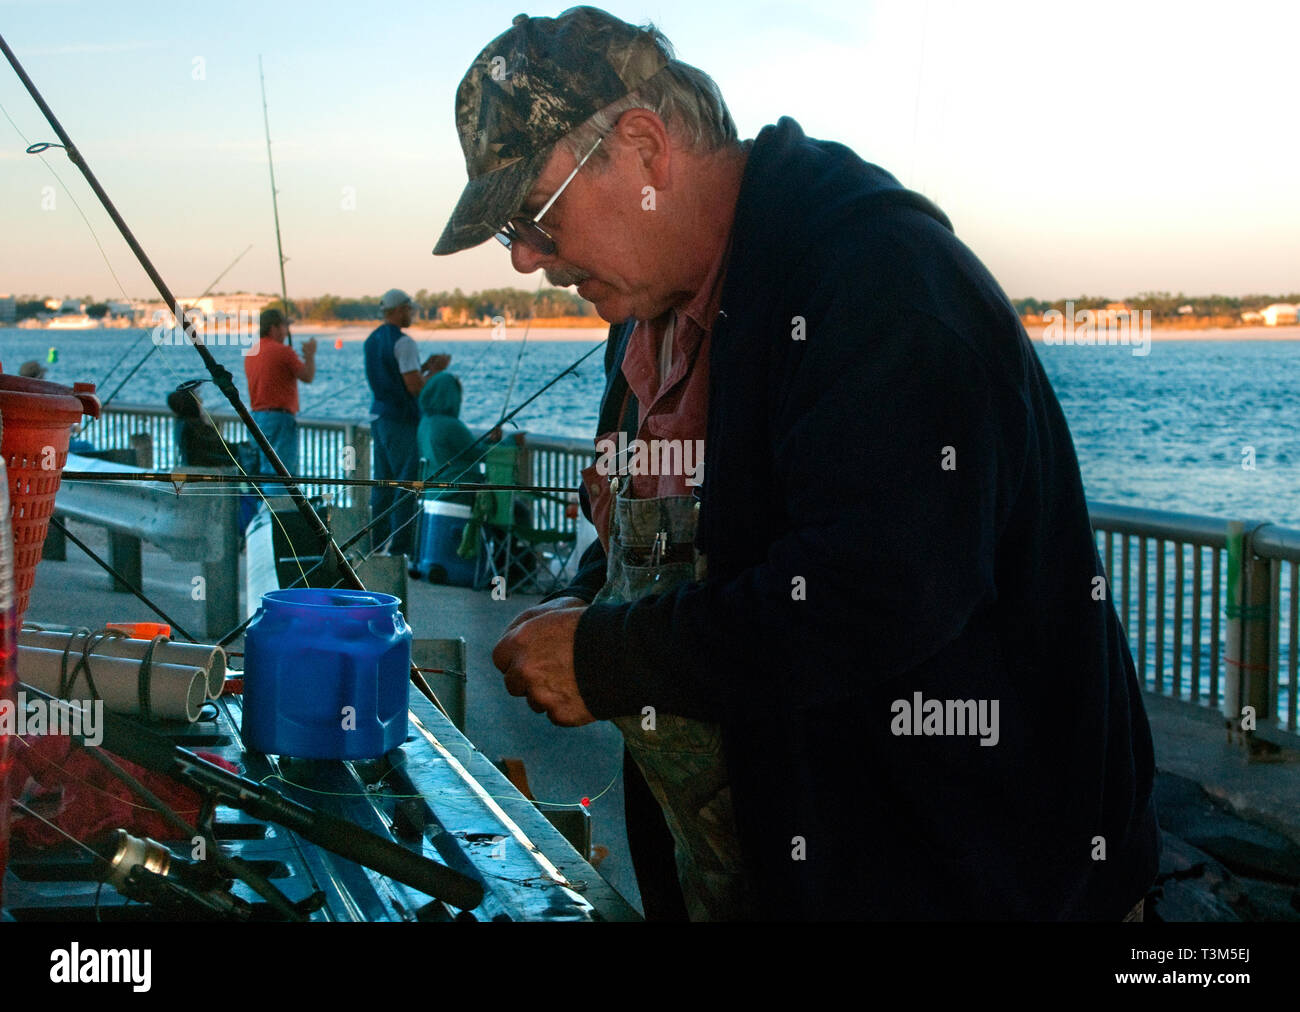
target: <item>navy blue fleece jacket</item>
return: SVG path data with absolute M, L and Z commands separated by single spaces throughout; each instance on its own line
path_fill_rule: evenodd
M 1119 919 L 1142 896 L 1156 873 L 1159 846 L 1152 802 L 1153 747 L 1130 654 L 1101 575 L 1075 452 L 1060 406 L 1009 300 L 936 207 L 842 145 L 808 139 L 793 120 L 784 119 L 755 138 L 738 201 L 723 297 L 710 342 L 711 383 L 699 541 L 709 578 L 633 604 L 590 606 L 576 628 L 575 668 L 582 697 L 597 718 L 641 713 L 643 707 L 721 722 L 741 837 L 773 917 Z M 901 734 L 900 702 L 997 701 L 997 735 Z M 613 327 L 606 356 L 607 388 L 597 432 L 628 426 L 614 415 L 626 389 L 619 369 L 631 324 Z M 590 600 L 604 579 L 605 556 L 596 542 L 567 592 Z

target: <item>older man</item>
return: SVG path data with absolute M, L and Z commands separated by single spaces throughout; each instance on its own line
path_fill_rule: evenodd
M 788 118 L 742 144 L 717 89 L 706 75 L 675 60 L 666 39 L 589 7 L 550 19 L 519 18 L 474 60 L 457 93 L 457 121 L 470 180 L 435 251 L 449 254 L 497 235 L 522 273 L 543 268 L 553 283 L 573 283 L 612 325 L 597 436 L 629 450 L 587 470 L 582 494 L 599 532 L 572 587 L 514 622 L 493 654 L 510 690 L 562 726 L 609 718 L 617 724 L 670 832 L 686 910 L 693 917 L 1123 919 L 1141 900 L 1157 869 L 1151 738 L 1123 631 L 1107 597 L 1071 439 L 1054 394 L 1007 298 L 935 206 L 841 145 L 810 139 Z M 642 848 L 653 838 L 627 764 L 630 836 L 643 891 L 664 898 Z M 684 464 L 698 440 L 706 450 L 702 485 Z
M 416 435 L 420 419 L 418 397 L 426 381 L 449 364 L 450 355 L 431 355 L 421 364 L 417 344 L 402 330 L 413 322 L 413 305 L 410 296 L 400 289 L 389 289 L 379 300 L 385 322 L 369 335 L 363 347 L 366 376 L 373 396 L 370 416 L 375 479 L 418 479 L 419 453 Z M 412 555 L 417 499 L 412 491 L 375 487 L 371 494 L 371 511 L 377 521 L 372 537 L 375 545 L 393 554 Z

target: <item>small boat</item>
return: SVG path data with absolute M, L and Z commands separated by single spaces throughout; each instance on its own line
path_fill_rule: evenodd
M 63 330 L 97 329 L 101 327 L 101 321 L 83 314 L 74 316 L 70 315 L 54 317 L 48 322 L 48 329 Z

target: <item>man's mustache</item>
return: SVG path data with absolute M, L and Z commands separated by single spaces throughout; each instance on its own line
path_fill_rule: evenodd
M 557 287 L 564 287 L 580 284 L 591 277 L 590 273 L 576 269 L 549 268 L 544 270 L 544 274 L 549 283 Z

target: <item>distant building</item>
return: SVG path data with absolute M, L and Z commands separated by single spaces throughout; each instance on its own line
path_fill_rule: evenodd
M 1300 306 L 1282 303 L 1276 303 L 1268 306 L 1260 311 L 1264 323 L 1268 326 L 1295 324 L 1300 321 Z
M 1264 318 L 1262 313 L 1255 311 L 1245 311 L 1240 314 L 1240 318 L 1242 322 L 1247 324 L 1262 323 Z
M 182 305 L 186 307 L 197 307 L 206 317 L 215 313 L 236 317 L 242 312 L 249 314 L 260 313 L 261 309 L 278 297 L 252 293 L 235 293 L 227 295 L 206 296 L 199 298 L 181 298 Z
M 13 323 L 16 318 L 16 299 L 11 295 L 0 295 L 0 323 Z
M 464 309 L 456 310 L 449 306 L 442 306 L 437 309 L 436 315 L 439 321 L 446 324 L 454 324 L 465 325 L 469 319 L 468 311 Z
M 1181 315 L 1192 315 L 1194 312 L 1194 308 L 1191 304 L 1186 304 L 1177 308 L 1177 313 Z

